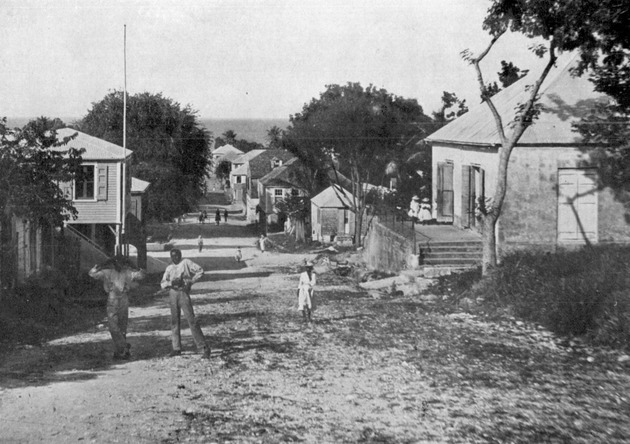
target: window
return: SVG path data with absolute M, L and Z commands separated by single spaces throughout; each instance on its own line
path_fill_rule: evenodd
M 274 158 L 272 161 L 272 168 L 276 168 L 277 167 L 282 166 L 283 163 L 281 159 Z
M 74 200 L 82 200 L 95 199 L 95 165 L 86 165 L 88 166 L 83 166 L 80 174 L 75 181 Z
M 299 194 L 299 190 L 292 188 L 291 191 L 291 196 L 298 196 Z
M 236 183 L 238 184 L 242 183 L 242 176 L 238 175 L 240 176 L 236 176 Z
M 274 203 L 275 203 L 283 199 L 284 197 L 284 193 L 282 189 L 275 189 L 274 192 Z

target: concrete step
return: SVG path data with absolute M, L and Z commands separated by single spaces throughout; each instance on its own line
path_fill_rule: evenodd
M 481 258 L 426 258 L 426 256 L 422 262 L 422 265 L 431 265 L 452 266 L 471 265 L 475 265 L 481 263 Z
M 449 258 L 461 258 L 482 259 L 482 251 L 446 251 L 438 252 L 432 251 L 430 252 L 424 252 L 424 258 L 446 259 Z

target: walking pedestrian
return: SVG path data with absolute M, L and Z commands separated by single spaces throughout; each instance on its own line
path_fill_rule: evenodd
M 182 252 L 178 249 L 173 249 L 170 253 L 172 264 L 167 267 L 163 276 L 161 283 L 162 289 L 169 289 L 169 295 L 171 314 L 171 322 L 172 350 L 169 355 L 170 357 L 181 355 L 181 342 L 180 317 L 182 310 L 188 323 L 197 349 L 206 360 L 210 358 L 210 348 L 206 342 L 204 335 L 195 316 L 190 295 L 191 286 L 203 276 L 204 270 L 199 265 L 188 259 L 182 259 Z
M 311 322 L 311 318 L 313 294 L 314 287 L 316 283 L 316 275 L 313 269 L 314 267 L 314 263 L 309 261 L 305 264 L 304 271 L 301 273 L 298 286 L 298 310 L 302 312 L 304 322 Z
M 264 253 L 265 251 L 267 239 L 265 235 L 263 234 L 262 233 L 258 241 L 259 247 L 261 251 L 262 252 Z
M 129 291 L 133 282 L 143 280 L 146 272 L 135 267 L 128 259 L 121 255 L 117 255 L 94 267 L 89 272 L 89 276 L 97 280 L 101 280 L 108 297 L 106 309 L 109 329 L 114 345 L 113 360 L 130 360 L 130 351 L 131 345 L 127 343 L 126 339 L 128 319 Z
M 228 217 L 228 213 L 227 209 L 224 209 L 223 215 L 224 217 L 224 222 L 227 223 Z
M 199 235 L 198 238 L 197 242 L 198 244 L 199 252 L 202 252 L 203 248 L 203 239 L 201 235 Z
M 241 246 L 237 247 L 237 250 L 235 254 L 235 258 L 236 262 L 240 262 L 242 258 L 242 257 Z
M 215 218 L 216 224 L 219 225 L 221 220 L 221 216 L 220 211 L 218 208 L 216 211 Z

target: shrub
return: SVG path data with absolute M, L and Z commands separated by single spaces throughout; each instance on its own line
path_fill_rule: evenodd
M 508 309 L 517 317 L 541 324 L 558 334 L 587 336 L 595 343 L 623 348 L 630 348 L 630 297 L 628 271 L 630 267 L 630 249 L 606 246 L 551 254 L 544 254 L 529 252 L 517 252 L 505 257 L 501 265 L 493 273 L 470 286 L 466 296 L 475 298 L 480 297 L 489 305 L 496 309 Z M 462 282 L 470 282 L 473 275 L 455 277 L 451 282 L 440 284 L 456 287 Z

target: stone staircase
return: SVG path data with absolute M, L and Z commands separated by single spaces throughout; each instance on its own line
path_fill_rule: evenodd
M 465 240 L 457 241 L 454 240 L 450 241 L 434 241 L 418 244 L 418 252 L 420 256 L 420 266 L 424 267 L 445 268 L 458 269 L 473 268 L 481 265 L 482 257 L 482 245 L 481 240 Z

